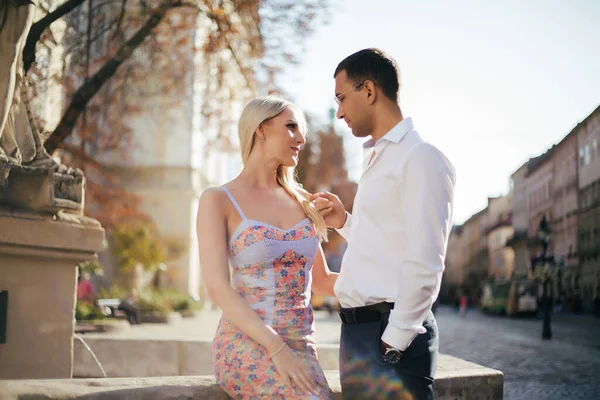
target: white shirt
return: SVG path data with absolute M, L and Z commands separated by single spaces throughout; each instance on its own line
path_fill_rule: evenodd
M 365 169 L 361 178 L 353 207 L 353 215 L 348 214 L 346 224 L 338 231 L 348 242 L 339 277 L 334 288 L 337 297 L 342 307 L 358 307 L 383 302 L 395 302 L 395 307 L 391 312 L 388 325 L 382 337 L 383 341 L 395 348 L 405 350 L 417 334 L 426 332 L 422 325 L 439 292 L 448 240 L 452 222 L 453 194 L 455 183 L 455 169 L 439 150 L 424 141 L 415 130 L 411 118 L 406 118 L 376 142 L 370 140 L 365 143 Z M 372 147 L 377 152 L 369 164 Z

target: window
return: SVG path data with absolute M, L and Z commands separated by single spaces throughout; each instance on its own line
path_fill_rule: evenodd
M 588 145 L 585 146 L 584 155 L 584 162 L 586 166 L 589 165 L 590 161 L 590 146 Z
M 584 164 L 584 149 L 582 148 L 580 148 L 579 151 L 580 166 L 583 166 Z

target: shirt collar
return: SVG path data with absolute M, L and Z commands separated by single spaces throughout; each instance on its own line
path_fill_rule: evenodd
M 414 129 L 412 118 L 409 117 L 404 119 L 384 135 L 380 140 L 385 140 L 390 142 L 399 143 L 404 136 L 410 131 Z M 375 146 L 376 142 L 375 140 L 371 138 L 363 144 L 363 148 L 367 149 L 371 148 Z

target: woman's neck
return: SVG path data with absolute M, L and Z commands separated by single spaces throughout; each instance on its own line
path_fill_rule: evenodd
M 275 189 L 281 187 L 277 181 L 277 170 L 278 166 L 273 162 L 265 162 L 254 157 L 250 157 L 245 164 L 243 169 L 238 178 L 246 186 L 259 189 Z

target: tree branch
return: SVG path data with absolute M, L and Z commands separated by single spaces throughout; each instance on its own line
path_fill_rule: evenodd
M 23 51 L 24 70 L 26 74 L 36 59 L 35 49 L 37 44 L 46 28 L 47 28 L 54 22 L 82 4 L 86 0 L 67 0 L 67 1 L 50 13 L 32 25 L 27 37 L 26 44 Z
M 127 0 L 123 0 L 121 9 L 120 14 L 117 21 L 117 28 L 115 32 L 112 37 L 112 41 L 113 40 L 117 38 L 122 39 L 120 40 L 124 39 L 124 35 L 122 29 L 122 25 L 126 12 Z
M 95 32 L 95 36 L 90 39 L 90 44 L 95 42 L 99 39 L 104 37 L 106 32 L 110 30 L 116 25 L 117 21 L 113 20 L 109 25 L 104 26 L 97 32 Z M 73 53 L 75 49 L 76 49 L 84 45 L 83 36 L 82 34 L 81 40 L 78 41 L 65 50 L 63 54 L 66 55 Z M 75 64 L 80 61 L 81 55 L 79 53 L 79 57 L 73 56 L 71 60 L 71 63 Z
M 76 91 L 69 106 L 63 115 L 61 120 L 52 134 L 45 143 L 46 150 L 51 154 L 55 150 L 61 146 L 66 138 L 71 135 L 77 121 L 89 102 L 107 80 L 111 78 L 119 67 L 130 57 L 137 47 L 143 43 L 146 38 L 151 32 L 163 19 L 169 10 L 181 6 L 182 2 L 170 0 L 164 0 L 161 5 L 152 12 L 150 17 L 142 27 L 126 42 L 120 47 L 115 56 L 110 59 L 84 84 Z
M 68 153 L 73 157 L 78 159 L 84 163 L 89 164 L 99 169 L 106 167 L 97 160 L 92 156 L 91 156 L 80 148 L 69 144 L 62 144 L 61 149 Z

